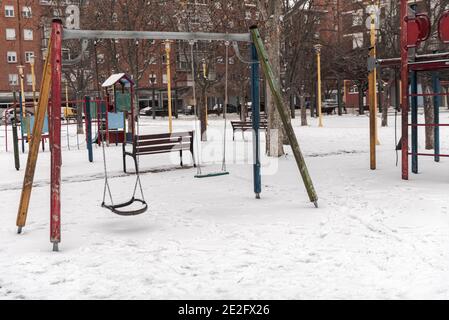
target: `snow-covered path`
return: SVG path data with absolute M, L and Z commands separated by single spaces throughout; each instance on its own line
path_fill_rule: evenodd
M 49 154 L 41 152 L 27 225 L 22 235 L 16 235 L 15 221 L 23 173 L 14 171 L 13 154 L 4 152 L 3 137 L 0 133 L 0 299 L 118 298 L 169 299 L 232 299 L 402 298 L 449 298 L 449 161 L 444 159 L 438 165 L 430 159 L 420 159 L 422 173 L 405 182 L 400 179 L 400 168 L 395 167 L 394 126 L 381 129 L 377 171 L 369 171 L 368 118 L 348 115 L 325 117 L 325 128 L 318 128 L 314 119 L 309 127 L 302 128 L 296 119 L 294 125 L 320 199 L 319 210 L 309 203 L 292 155 L 275 161 L 264 158 L 263 194 L 261 200 L 255 200 L 252 191 L 251 144 L 244 146 L 239 133 L 234 144 L 231 130 L 228 134 L 230 176 L 194 180 L 195 168 L 171 170 L 177 164 L 177 154 L 141 157 L 141 169 L 151 171 L 141 176 L 150 211 L 138 217 L 126 218 L 115 216 L 99 207 L 103 189 L 101 151 L 95 148 L 95 164 L 88 164 L 84 145 L 79 152 L 74 146 L 63 153 L 62 222 L 62 242 L 59 253 L 52 253 L 49 241 Z M 132 191 L 134 177 L 121 174 L 121 147 L 107 149 L 112 188 L 117 199 L 126 199 Z M 165 132 L 167 123 L 162 120 L 144 119 L 142 132 Z M 219 146 L 221 121 L 211 118 L 211 146 Z M 217 165 L 206 165 L 205 171 L 218 169 L 221 150 L 205 155 L 206 162 L 216 161 Z M 185 119 L 174 122 L 176 130 L 191 129 L 192 121 Z M 449 152 L 449 131 L 442 129 L 442 152 Z M 449 122 L 449 114 L 442 114 L 442 122 Z M 23 168 L 26 156 L 21 156 Z M 171 169 L 162 172 L 153 169 Z

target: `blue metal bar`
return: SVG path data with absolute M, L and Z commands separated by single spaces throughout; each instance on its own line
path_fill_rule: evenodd
M 419 127 L 415 125 L 418 123 L 418 96 L 411 96 L 411 107 L 412 135 L 411 139 L 412 149 L 412 172 L 416 174 L 418 173 L 418 128 Z M 418 90 L 417 72 L 412 70 L 411 75 L 411 94 L 417 94 Z
M 86 106 L 85 110 L 86 114 L 85 113 L 86 123 L 86 141 L 88 153 L 88 158 L 89 162 L 93 162 L 93 158 L 92 137 L 92 123 L 91 112 L 90 101 L 90 97 L 85 97 L 85 102 Z
M 439 126 L 434 126 L 434 144 L 435 162 L 439 162 L 440 160 L 440 130 Z M 439 114 L 439 110 L 441 103 L 441 97 L 439 96 L 434 96 L 433 100 L 434 104 L 434 123 L 437 125 L 440 123 Z M 436 94 L 440 94 L 441 90 L 439 74 L 437 72 L 433 72 L 432 75 L 432 79 L 433 93 Z
M 254 185 L 254 190 L 257 199 L 260 199 L 261 190 L 261 174 L 260 151 L 260 135 L 259 131 L 260 127 L 260 68 L 258 63 L 251 63 L 251 84 L 252 106 L 252 116 L 253 138 L 254 164 L 253 163 Z M 251 57 L 253 62 L 259 61 L 258 56 L 257 49 L 253 43 L 251 46 Z

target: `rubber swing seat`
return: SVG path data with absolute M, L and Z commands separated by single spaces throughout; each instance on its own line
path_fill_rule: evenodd
M 221 176 L 228 175 L 231 173 L 227 172 L 218 172 L 216 173 L 201 174 L 193 176 L 196 178 L 203 178 L 216 177 Z
M 122 216 L 134 216 L 139 215 L 145 213 L 148 209 L 148 205 L 144 200 L 138 199 L 133 197 L 132 199 L 127 202 L 121 204 L 113 205 L 108 205 L 103 202 L 102 207 L 107 209 L 116 214 Z M 135 210 L 120 210 L 131 205 L 135 203 L 140 203 L 144 206 L 142 208 Z

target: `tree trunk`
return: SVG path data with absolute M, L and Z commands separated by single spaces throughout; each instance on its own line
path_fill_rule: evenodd
M 390 87 L 386 87 L 382 95 L 382 106 L 383 104 L 382 111 L 382 121 L 381 126 L 383 127 L 387 127 L 388 125 L 388 110 L 391 104 L 391 100 Z
M 358 89 L 359 95 L 358 93 L 359 103 L 359 114 L 362 115 L 364 114 L 364 105 L 363 101 L 364 95 L 363 90 L 363 86 L 361 83 L 359 86 L 358 84 Z
M 389 76 L 389 80 L 386 86 L 383 86 L 383 94 L 381 95 L 383 108 L 382 109 L 382 121 L 381 126 L 383 127 L 387 127 L 388 125 L 388 111 L 389 109 L 392 105 L 392 96 L 391 94 L 392 86 L 394 83 L 394 72 L 392 69 Z M 380 81 L 380 85 L 382 85 L 382 81 Z
M 77 103 L 77 134 L 84 134 L 83 117 L 82 119 L 83 109 L 83 103 L 79 103 L 80 99 L 79 95 L 77 93 L 76 97 Z
M 430 97 L 425 97 L 424 102 L 424 110 L 425 122 L 426 124 L 430 124 L 434 123 L 433 103 L 433 99 Z M 426 150 L 430 150 L 434 149 L 434 127 L 429 126 L 425 126 L 425 146 Z M 425 87 L 425 92 L 427 93 L 431 93 L 432 91 L 431 86 L 430 88 L 427 84 Z
M 201 133 L 201 141 L 207 141 L 207 107 L 206 90 L 205 88 L 201 88 L 201 94 L 199 98 L 199 114 Z
M 267 51 L 273 70 L 274 76 L 280 86 L 280 51 L 281 27 L 280 18 L 282 7 L 282 1 L 274 1 L 269 4 L 271 7 L 270 17 L 267 22 L 267 37 L 265 43 Z M 284 155 L 283 143 L 284 141 L 282 129 L 282 122 L 279 114 L 276 108 L 273 95 L 271 94 L 271 90 L 268 85 L 266 89 L 267 95 L 267 106 L 268 124 L 266 150 L 268 155 L 274 157 L 279 157 Z
M 301 126 L 308 126 L 307 119 L 307 111 L 305 102 L 305 98 L 302 94 L 300 97 L 301 116 Z
M 295 110 L 296 112 L 295 105 L 295 100 L 296 96 L 294 95 L 290 95 L 290 100 L 289 98 L 290 102 L 291 116 L 292 119 L 295 119 Z

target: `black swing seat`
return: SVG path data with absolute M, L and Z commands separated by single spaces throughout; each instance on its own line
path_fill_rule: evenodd
M 107 209 L 116 214 L 122 216 L 134 216 L 139 215 L 145 213 L 148 209 L 148 205 L 144 200 L 138 199 L 133 197 L 132 199 L 127 202 L 121 204 L 113 205 L 108 205 L 103 202 L 102 207 Z M 121 209 L 129 206 L 137 202 L 143 204 L 142 208 L 134 210 L 119 210 Z

